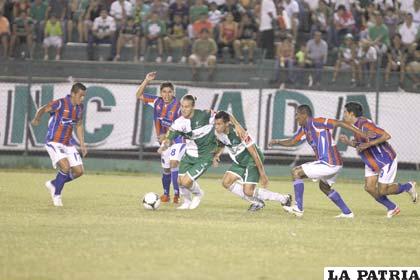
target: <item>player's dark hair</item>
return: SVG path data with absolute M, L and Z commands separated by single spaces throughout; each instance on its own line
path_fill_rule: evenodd
M 197 99 L 196 97 L 190 94 L 185 95 L 183 96 L 181 101 L 186 100 L 192 101 L 191 102 L 193 107 L 194 105 L 195 107 L 195 102 Z
M 305 105 L 301 105 L 297 107 L 297 111 L 301 113 L 304 113 L 309 116 L 312 117 L 313 113 L 312 114 L 312 109 L 307 105 L 303 104 Z
M 164 90 L 163 89 L 163 88 L 168 87 L 173 91 L 174 91 L 174 85 L 170 82 L 165 82 L 161 84 L 160 87 L 160 91 Z
M 86 91 L 87 87 L 86 89 L 86 86 L 79 82 L 78 82 L 74 84 L 73 85 L 71 89 L 72 94 L 73 93 L 77 93 L 80 90 Z
M 226 123 L 230 121 L 230 116 L 227 112 L 223 111 L 219 111 L 215 116 L 215 119 L 222 119 L 224 123 Z
M 363 115 L 363 108 L 361 104 L 357 102 L 348 102 L 345 106 L 346 110 L 350 113 L 351 112 L 356 116 L 354 117 L 359 117 Z

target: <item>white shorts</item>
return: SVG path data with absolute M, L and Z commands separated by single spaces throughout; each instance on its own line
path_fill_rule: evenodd
M 365 177 L 379 176 L 378 181 L 379 183 L 386 184 L 392 184 L 396 178 L 398 162 L 396 158 L 395 158 L 391 164 L 386 165 L 380 170 L 380 174 L 379 174 L 366 165 L 365 166 Z
M 45 146 L 46 149 L 50 157 L 52 162 L 53 168 L 57 169 L 57 162 L 65 158 L 69 161 L 70 167 L 79 166 L 79 165 L 83 165 L 82 159 L 79 153 L 75 147 L 73 146 L 66 146 L 60 143 L 52 142 L 48 142 Z
M 170 161 L 180 161 L 184 154 L 186 150 L 186 144 L 184 143 L 177 143 L 179 144 L 174 144 L 164 152 L 161 155 L 161 160 L 162 168 L 166 169 L 170 168 Z
M 62 47 L 62 38 L 59 36 L 50 36 L 52 37 L 48 37 L 44 38 L 43 44 L 45 47 L 49 47 L 52 46 L 58 48 Z
M 313 161 L 315 162 L 310 162 L 302 164 L 301 166 L 304 172 L 308 178 L 315 180 L 320 180 L 325 183 L 331 186 L 333 184 L 334 184 L 337 178 L 339 172 L 342 168 L 342 166 L 336 165 L 330 165 L 322 161 Z

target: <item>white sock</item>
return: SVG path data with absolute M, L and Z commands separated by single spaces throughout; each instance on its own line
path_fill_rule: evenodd
M 259 202 L 259 199 L 252 197 L 246 195 L 243 190 L 243 185 L 237 182 L 235 182 L 230 186 L 228 190 L 234 194 L 251 203 Z
M 183 186 L 179 186 L 179 188 L 180 196 L 184 198 L 184 202 L 191 202 L 192 196 L 192 195 L 189 189 Z
M 197 181 L 194 181 L 192 186 L 190 190 L 192 194 L 197 195 L 201 195 L 202 193 L 202 191 Z
M 254 195 L 254 197 L 264 201 L 266 200 L 277 201 L 283 204 L 287 202 L 287 196 L 262 188 L 255 188 Z

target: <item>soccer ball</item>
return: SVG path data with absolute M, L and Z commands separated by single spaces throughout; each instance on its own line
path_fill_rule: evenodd
M 143 207 L 148 210 L 157 210 L 159 207 L 161 203 L 161 201 L 159 195 L 156 193 L 150 192 L 145 194 L 142 200 Z

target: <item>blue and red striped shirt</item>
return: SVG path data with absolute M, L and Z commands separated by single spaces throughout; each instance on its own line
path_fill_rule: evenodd
M 63 144 L 68 146 L 73 145 L 76 143 L 72 136 L 73 130 L 73 126 L 82 120 L 83 114 L 83 104 L 77 105 L 72 105 L 69 94 L 64 98 L 54 100 L 49 103 L 53 109 L 50 112 L 50 117 L 48 125 L 48 130 L 46 138 L 46 142 L 54 142 Z
M 296 141 L 300 141 L 305 139 L 312 148 L 314 150 L 317 160 L 322 161 L 330 165 L 343 165 L 342 161 L 341 156 L 338 151 L 337 147 L 332 137 L 332 131 L 335 126 L 336 120 L 319 117 L 320 118 L 308 118 L 306 123 L 302 126 L 298 130 L 293 137 Z
M 377 172 L 384 166 L 393 162 L 396 157 L 396 153 L 392 147 L 387 141 L 378 145 L 372 146 L 366 149 L 359 153 L 359 155 L 365 164 L 374 171 Z M 374 122 L 364 117 L 359 117 L 354 125 L 358 128 L 363 131 L 371 131 L 375 133 L 375 137 L 368 139 L 370 140 L 374 140 L 381 137 L 385 132 L 381 127 L 376 126 Z M 360 144 L 369 141 L 355 134 L 356 146 Z
M 143 102 L 153 107 L 154 109 L 154 123 L 156 134 L 158 137 L 163 134 L 166 134 L 173 122 L 181 115 L 180 108 L 180 103 L 175 97 L 170 104 L 165 104 L 164 100 L 160 97 L 155 95 L 145 94 L 143 96 Z M 183 143 L 184 141 L 182 137 L 178 137 L 173 141 L 176 143 Z

